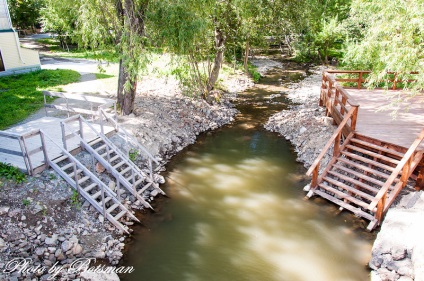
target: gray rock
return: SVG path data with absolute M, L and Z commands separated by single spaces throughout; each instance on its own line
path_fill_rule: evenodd
M 403 276 L 414 278 L 414 268 L 411 260 L 407 259 L 404 260 L 396 262 L 398 269 L 397 268 L 397 273 Z
M 63 252 L 67 252 L 69 250 L 73 247 L 73 243 L 69 241 L 64 241 L 63 243 L 62 241 L 61 248 Z
M 58 239 L 58 235 L 57 234 L 53 234 L 55 235 L 51 235 L 53 236 L 49 238 L 49 237 L 46 238 L 44 242 L 45 242 L 46 245 L 56 245 Z
M 10 208 L 11 207 L 5 206 L 1 206 L 0 209 L 0 215 L 4 215 L 8 213 Z
M 98 273 L 86 271 L 85 271 L 80 274 L 81 279 L 87 281 L 96 281 L 100 280 L 105 281 L 118 281 L 120 280 L 117 274 L 113 272 L 111 273 Z
M 392 281 L 397 280 L 397 276 L 396 272 L 390 271 L 385 268 L 381 268 L 377 270 L 378 276 L 380 277 L 381 281 Z
M 392 256 L 392 259 L 396 261 L 404 259 L 406 256 L 406 248 L 405 250 L 402 246 L 394 245 L 392 248 L 391 252 Z
M 95 257 L 93 258 L 104 259 L 106 255 L 104 251 L 96 251 L 98 252 L 94 252 L 93 256 Z
M 35 253 L 37 256 L 43 256 L 44 252 L 45 252 L 45 248 L 36 248 Z
M 5 247 L 6 249 L 6 244 L 4 240 L 1 238 L 0 239 L 0 251 L 2 251 Z
M 82 253 L 83 249 L 81 245 L 79 244 L 75 244 L 72 250 L 73 255 L 78 255 Z

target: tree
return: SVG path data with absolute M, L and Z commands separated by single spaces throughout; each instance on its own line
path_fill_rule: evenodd
M 146 19 L 145 15 L 148 7 L 149 0 L 104 0 L 100 1 L 94 0 L 47 0 L 47 6 L 43 13 L 44 21 L 47 27 L 67 35 L 82 48 L 113 50 L 120 61 L 119 66 L 119 72 L 117 96 L 117 100 L 123 114 L 128 115 L 133 111 L 135 95 L 137 86 L 138 76 L 142 70 L 146 67 L 147 58 L 144 50 L 145 44 L 145 23 Z
M 32 28 L 39 24 L 40 12 L 41 8 L 43 7 L 44 1 L 40 0 L 9 0 L 8 5 L 12 22 L 16 26 L 21 29 L 25 29 Z
M 363 69 L 369 69 L 373 71 L 370 77 L 371 84 L 375 84 L 381 81 L 385 78 L 388 71 L 395 71 L 399 80 L 415 79 L 417 81 L 411 85 L 405 84 L 405 87 L 415 91 L 415 93 L 424 89 L 424 50 L 423 46 L 424 42 L 424 6 L 421 0 L 395 0 L 391 1 L 377 0 L 372 1 L 358 0 L 354 0 L 352 4 L 352 9 L 350 21 L 350 25 L 360 32 L 352 33 L 355 35 L 350 41 L 344 60 L 350 68 Z M 418 72 L 418 74 L 411 76 L 410 72 Z

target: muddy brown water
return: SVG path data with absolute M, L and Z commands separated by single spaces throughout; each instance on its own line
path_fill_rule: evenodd
M 122 265 L 135 267 L 135 272 L 121 276 L 121 280 L 183 281 L 238 280 L 290 281 L 369 280 L 369 271 L 367 267 L 374 235 L 363 230 L 366 222 L 338 209 L 323 199 L 304 200 L 305 193 L 302 189 L 309 179 L 304 176 L 306 171 L 301 163 L 296 162 L 296 155 L 291 144 L 279 135 L 263 130 L 263 125 L 271 114 L 287 107 L 289 103 L 283 95 L 270 99 L 271 95 L 286 91 L 285 83 L 301 80 L 307 73 L 290 64 L 290 69 L 273 69 L 253 88 L 240 95 L 237 107 L 240 111 L 235 122 L 216 131 L 203 134 L 194 145 L 187 148 L 173 159 L 167 166 L 166 183 L 163 187 L 169 198 L 163 197 L 154 202 L 155 211 L 142 214 L 142 224 L 135 227 L 122 261 Z

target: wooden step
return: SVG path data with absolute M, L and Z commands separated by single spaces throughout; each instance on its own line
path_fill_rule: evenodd
M 53 160 L 52 162 L 56 164 L 64 160 L 68 159 L 68 156 L 64 155 L 65 156 L 61 156 Z
M 116 169 L 125 164 L 126 164 L 126 161 L 122 161 L 112 167 L 114 168 L 115 169 Z
M 115 216 L 113 217 L 117 220 L 118 220 L 124 216 L 127 212 L 128 211 L 124 210 L 122 211 L 118 214 Z
M 383 161 L 391 163 L 397 165 L 400 161 L 393 158 L 388 157 L 371 151 L 355 146 L 351 145 L 347 145 L 346 148 L 354 150 L 363 154 L 365 154 L 375 158 L 377 158 Z
M 353 203 L 366 209 L 368 209 L 369 205 L 369 203 L 367 203 L 350 195 L 339 190 L 331 186 L 321 183 L 321 184 L 317 185 L 321 188 L 338 196 L 348 201 Z
M 141 178 L 135 182 L 133 186 L 137 186 L 145 180 L 145 178 Z
M 69 177 L 73 179 L 74 179 L 75 173 L 73 170 L 72 172 L 71 172 L 67 174 L 68 176 Z M 81 173 L 82 171 L 82 169 L 77 169 L 76 173 L 77 175 Z
M 111 158 L 110 157 L 109 163 L 111 163 L 121 157 L 119 156 L 121 155 L 116 154 L 118 155 L 116 155 Z
M 326 180 L 330 183 L 351 192 L 356 194 L 363 198 L 365 198 L 371 201 L 374 200 L 374 196 L 373 196 L 358 189 L 340 182 L 327 176 L 322 179 Z M 354 179 L 348 177 L 338 173 L 334 171 L 329 171 L 328 173 L 340 179 L 351 183 L 359 186 L 372 192 L 376 194 L 378 193 L 378 189 L 374 188 Z
M 95 139 L 88 143 L 91 147 L 92 147 L 98 143 L 102 141 L 103 141 L 103 139 L 99 137 Z
M 149 183 L 144 186 L 143 185 L 143 189 L 142 187 L 139 191 L 136 192 L 140 195 L 142 195 L 143 192 L 149 188 L 152 184 L 151 182 Z
M 123 175 L 132 169 L 132 168 L 133 167 L 129 166 L 123 170 L 120 172 L 118 172 L 122 175 Z M 131 180 L 126 179 L 129 181 Z
M 381 187 L 383 186 L 385 182 L 377 180 L 378 179 L 373 178 L 361 173 L 359 173 L 348 168 L 338 164 L 335 164 L 334 163 L 333 168 L 341 170 L 351 174 L 359 178 L 369 182 L 377 185 Z M 377 191 L 378 193 L 378 190 Z
M 97 186 L 97 183 L 92 183 L 92 184 L 84 188 L 84 189 L 88 194 L 89 192 L 90 191 L 95 187 Z
M 403 158 L 404 155 L 405 154 L 385 147 L 376 145 L 365 141 L 354 138 L 350 140 L 352 142 L 375 149 L 375 150 L 385 152 L 389 154 L 395 155 L 399 157 L 400 159 Z
M 365 218 L 371 221 L 375 220 L 374 216 L 366 212 L 365 212 L 359 208 L 353 206 L 328 194 L 324 192 L 319 190 L 315 190 L 314 193 L 344 208 L 352 212 L 357 216 Z
M 108 152 L 107 151 L 99 156 L 103 157 L 101 158 L 107 159 L 106 156 L 107 158 Z M 109 156 L 112 156 L 112 154 L 117 153 L 113 150 L 109 150 Z
M 117 203 L 116 203 L 110 207 L 105 211 L 108 213 L 110 213 L 118 207 L 121 205 Z
M 90 176 L 86 176 L 78 180 L 78 184 L 80 185 L 87 181 L 89 178 L 90 180 Z
M 381 168 L 387 170 L 391 172 L 395 170 L 395 168 L 367 158 L 360 156 L 356 154 L 345 151 L 340 152 L 347 157 L 363 162 L 369 165 Z
M 69 168 L 74 166 L 74 163 L 72 162 L 70 163 L 65 165 L 59 168 L 64 171 L 67 169 L 69 169 Z
M 97 152 L 98 152 L 102 150 L 103 149 L 105 149 L 107 145 L 105 144 L 102 145 L 94 150 Z
M 390 174 L 386 174 L 376 170 L 364 165 L 357 163 L 345 158 L 341 157 L 337 158 L 337 160 L 338 161 L 339 161 L 349 165 L 353 167 L 372 174 L 379 177 L 384 178 L 387 180 L 389 178 Z

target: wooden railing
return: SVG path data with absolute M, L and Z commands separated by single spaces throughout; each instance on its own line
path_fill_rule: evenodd
M 415 169 L 421 159 L 423 152 L 423 150 L 417 151 L 418 146 L 420 145 L 424 138 L 424 128 L 420 134 L 412 144 L 383 186 L 377 194 L 374 200 L 370 204 L 369 209 L 372 210 L 377 206 L 376 217 L 380 223 L 384 214 L 388 209 L 395 198 L 397 194 L 393 195 L 393 193 L 388 199 L 388 192 L 390 188 L 401 172 L 401 176 L 399 181 L 397 184 L 402 185 L 395 189 L 398 193 L 406 184 L 408 179 L 411 174 Z
M 83 114 L 91 116 L 93 119 L 99 115 L 99 110 L 108 108 L 113 107 L 113 115 L 117 116 L 116 115 L 116 100 L 95 96 L 91 96 L 80 93 L 73 93 L 55 92 L 43 91 L 44 99 L 44 105 L 46 116 L 48 115 L 47 108 L 51 108 L 67 112 L 68 117 L 70 117 L 70 113 L 77 114 Z M 60 97 L 65 99 L 65 105 L 56 105 L 47 103 L 46 96 L 55 97 Z M 75 101 L 85 102 L 85 105 L 89 108 L 83 108 L 80 106 L 73 106 L 69 104 Z
M 356 84 L 355 86 L 344 86 L 344 88 L 355 88 L 359 89 L 364 88 L 364 82 L 367 82 L 367 76 L 372 72 L 365 70 L 325 70 L 326 73 L 332 74 L 337 82 L 345 83 L 349 83 Z M 387 78 L 381 81 L 381 82 L 391 86 L 386 88 L 390 90 L 394 90 L 398 89 L 398 86 L 404 83 L 412 83 L 416 81 L 415 79 L 402 80 L 396 72 L 386 72 Z M 342 78 L 336 77 L 339 75 L 350 76 L 347 78 Z M 418 74 L 418 72 L 410 72 L 411 75 Z M 375 87 L 378 88 L 380 87 Z
M 356 126 L 358 110 L 359 105 L 347 92 L 343 87 L 339 85 L 335 77 L 328 72 L 324 70 L 323 74 L 321 90 L 320 103 L 321 106 L 325 105 L 326 107 L 327 114 L 332 116 L 335 124 L 340 124 L 345 118 L 347 114 L 352 108 L 356 108 L 353 115 L 349 118 L 351 123 L 346 125 L 343 129 L 343 134 L 346 136 L 351 132 L 355 130 Z
M 333 156 L 339 156 L 340 152 L 341 137 L 345 128 L 348 124 L 348 122 L 352 117 L 357 115 L 358 107 L 352 107 L 347 113 L 335 132 L 333 134 L 319 155 L 308 170 L 306 174 L 310 177 L 312 174 L 312 179 L 310 188 L 312 192 L 317 186 L 318 182 L 318 176 L 321 162 L 327 152 L 334 143 Z

